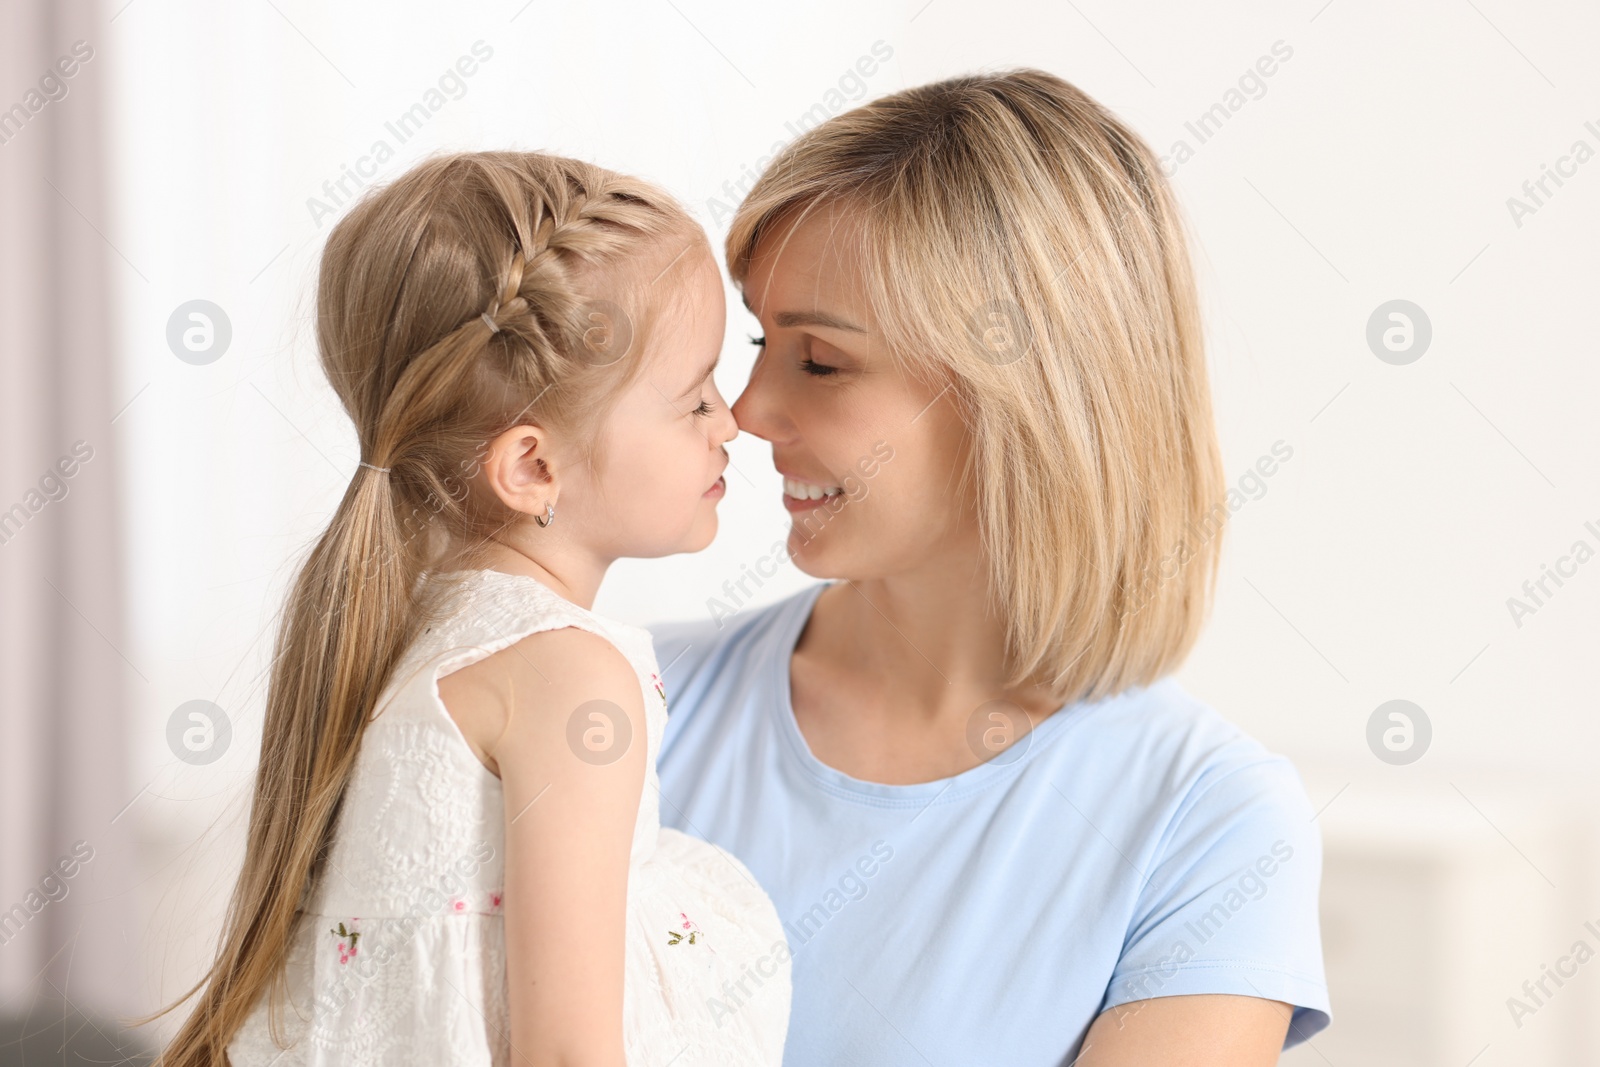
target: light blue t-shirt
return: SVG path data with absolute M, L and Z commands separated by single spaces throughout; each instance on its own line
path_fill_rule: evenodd
M 659 760 L 662 823 L 704 838 L 742 859 L 775 902 L 793 953 L 793 1003 L 784 1063 L 788 1067 L 870 1064 L 874 1067 L 1064 1067 L 1073 1061 L 1090 1024 L 1105 1008 L 1159 996 L 1215 993 L 1261 997 L 1296 1005 L 1285 1047 L 1315 1034 L 1330 1022 L 1316 910 L 1322 851 L 1313 813 L 1296 771 L 1169 680 L 1055 712 L 1001 755 L 951 778 L 911 785 L 869 783 L 832 769 L 812 755 L 794 719 L 788 682 L 791 653 L 825 581 L 772 605 L 716 622 L 674 622 L 651 626 L 670 709 Z M 723 1007 L 737 1009 L 737 989 Z

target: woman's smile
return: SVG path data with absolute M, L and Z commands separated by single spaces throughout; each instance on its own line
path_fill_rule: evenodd
M 831 486 L 783 475 L 783 504 L 792 513 L 806 512 L 823 505 L 834 497 L 843 495 L 843 487 Z

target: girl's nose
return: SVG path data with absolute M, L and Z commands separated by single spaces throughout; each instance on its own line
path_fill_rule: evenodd
M 721 448 L 737 437 L 741 429 L 733 412 L 733 406 L 726 403 L 719 394 L 718 398 L 720 413 L 719 417 L 715 420 L 715 427 L 712 436 L 716 445 Z

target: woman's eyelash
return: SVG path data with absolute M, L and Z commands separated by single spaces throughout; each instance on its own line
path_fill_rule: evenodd
M 820 377 L 833 375 L 838 368 L 814 362 L 809 357 L 801 361 L 801 366 L 805 372 L 811 375 Z M 765 347 L 767 338 L 747 335 L 751 344 L 760 347 Z

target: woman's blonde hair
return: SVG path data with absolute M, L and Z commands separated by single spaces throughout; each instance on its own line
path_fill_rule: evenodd
M 840 213 L 857 239 L 866 297 L 892 357 L 917 379 L 952 386 L 970 439 L 959 491 L 975 498 L 997 616 L 1005 620 L 1011 685 L 1044 685 L 1064 700 L 1095 698 L 1154 681 L 1177 666 L 1197 639 L 1215 582 L 1224 487 L 1203 352 L 1201 323 L 1180 213 L 1153 151 L 1111 113 L 1064 79 L 1025 69 L 942 81 L 893 94 L 832 118 L 800 136 L 773 161 L 736 213 L 725 243 L 730 274 L 743 285 L 758 241 L 783 234 L 819 208 Z
M 705 235 L 673 199 L 646 183 L 577 161 L 538 153 L 486 152 L 434 157 L 367 195 L 333 228 L 322 256 L 317 297 L 317 337 L 321 365 L 356 427 L 363 463 L 299 573 L 279 623 L 243 871 L 233 893 L 216 957 L 206 976 L 158 1018 L 203 988 L 196 1006 L 158 1062 L 165 1067 L 201 1067 L 224 1062 L 224 1050 L 264 991 L 273 993 L 274 1021 L 286 956 L 303 902 L 321 871 L 365 726 L 402 653 L 429 614 L 416 582 L 443 538 L 466 551 L 521 516 L 467 488 L 489 440 L 523 421 L 564 428 L 581 443 L 618 393 L 638 374 L 654 307 L 649 289 Z

